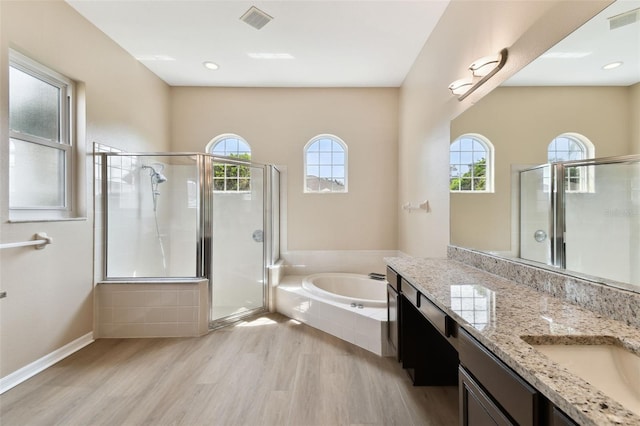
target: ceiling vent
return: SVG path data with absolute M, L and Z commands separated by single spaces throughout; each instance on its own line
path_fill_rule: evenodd
M 263 27 L 273 19 L 272 17 L 256 7 L 253 6 L 245 12 L 239 19 L 253 27 L 259 30 Z
M 609 18 L 609 25 L 611 30 L 632 24 L 640 20 L 640 8 L 638 8 Z

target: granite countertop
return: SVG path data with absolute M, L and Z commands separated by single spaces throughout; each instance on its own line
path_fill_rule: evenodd
M 461 326 L 563 411 L 581 425 L 640 425 L 640 415 L 629 410 L 588 383 L 547 358 L 523 340 L 520 336 L 530 336 L 527 340 L 541 343 L 550 343 L 571 340 L 575 343 L 594 343 L 601 336 L 611 336 L 621 342 L 624 347 L 640 356 L 640 329 L 625 324 L 605 317 L 547 294 L 450 259 L 430 259 L 406 257 L 385 258 L 387 264 L 455 320 Z M 476 301 L 464 295 L 477 295 Z

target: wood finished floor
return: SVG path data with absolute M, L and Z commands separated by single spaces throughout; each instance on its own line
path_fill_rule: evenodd
M 0 425 L 256 425 L 435 425 L 452 426 L 458 423 L 456 387 L 413 387 L 406 374 L 392 358 L 383 358 L 325 333 L 277 314 L 272 314 L 197 338 L 137 339 L 101 339 L 0 396 Z

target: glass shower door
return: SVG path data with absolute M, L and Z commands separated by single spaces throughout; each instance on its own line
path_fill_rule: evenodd
M 265 226 L 265 167 L 247 163 L 225 162 L 219 159 L 211 159 L 213 168 L 212 183 L 211 235 L 212 245 L 210 280 L 211 284 L 210 327 L 214 328 L 242 317 L 266 310 Z
M 583 184 L 577 188 L 565 187 L 565 197 L 564 209 L 566 232 L 565 240 L 566 250 L 566 269 L 631 284 L 640 284 L 640 201 L 640 163 L 636 160 L 621 160 L 616 162 L 581 165 L 570 165 L 566 167 L 568 173 L 582 176 Z M 581 173 L 571 173 L 575 169 Z
M 552 207 L 551 200 L 552 186 L 550 165 L 546 165 L 520 172 L 520 258 L 552 265 L 552 243 L 550 239 L 553 235 L 552 228 Z

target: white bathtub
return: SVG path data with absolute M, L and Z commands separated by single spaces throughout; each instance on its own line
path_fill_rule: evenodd
M 320 273 L 307 276 L 303 279 L 302 287 L 311 293 L 328 300 L 350 304 L 355 303 L 357 307 L 386 307 L 387 300 L 386 285 L 386 281 L 382 280 L 374 280 L 365 275 L 348 273 Z
M 387 342 L 386 281 L 371 280 L 366 275 L 343 273 L 323 273 L 305 276 L 297 275 L 284 276 L 275 291 L 275 303 L 277 311 L 289 317 L 352 343 L 379 355 L 386 356 L 392 353 Z

